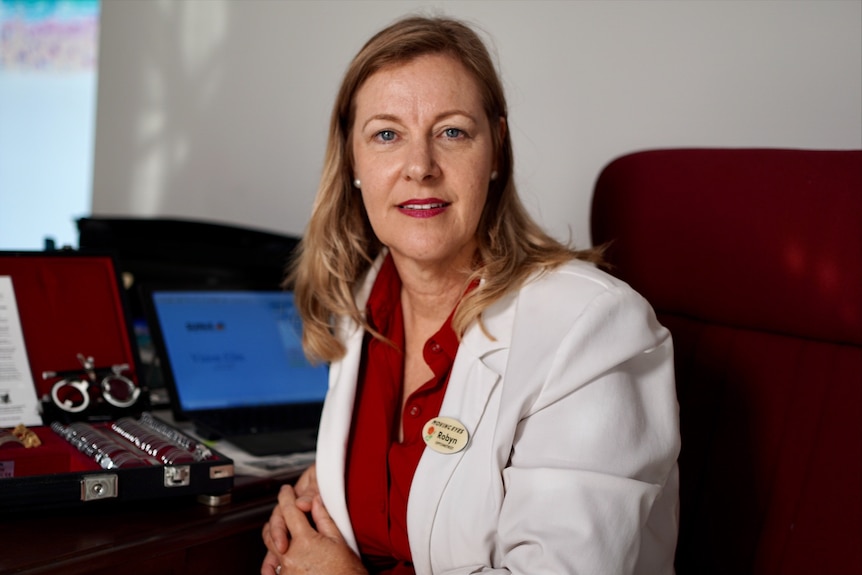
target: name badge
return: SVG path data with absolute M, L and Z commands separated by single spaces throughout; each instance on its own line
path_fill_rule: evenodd
M 427 446 L 438 453 L 447 454 L 456 453 L 465 448 L 469 440 L 469 434 L 464 425 L 454 418 L 446 417 L 436 417 L 429 420 L 423 427 L 423 439 Z

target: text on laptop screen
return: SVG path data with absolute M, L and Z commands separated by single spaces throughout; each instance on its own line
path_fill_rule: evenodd
M 261 292 L 163 291 L 153 293 L 153 301 L 180 404 L 187 411 L 220 408 L 322 401 L 327 389 L 327 366 L 313 365 L 306 360 L 301 347 L 301 323 L 294 306 L 292 292 Z

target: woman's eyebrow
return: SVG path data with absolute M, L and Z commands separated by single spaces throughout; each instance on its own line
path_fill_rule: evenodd
M 363 123 L 362 128 L 364 128 L 369 124 L 374 121 L 383 121 L 400 123 L 401 121 L 397 116 L 390 114 L 375 114 L 369 118 Z
M 435 121 L 439 121 L 445 118 L 456 116 L 462 116 L 466 118 L 473 123 L 477 123 L 477 119 L 473 115 L 468 112 L 464 110 L 458 109 L 452 110 L 440 113 L 435 119 Z
M 452 110 L 442 112 L 433 119 L 435 123 L 452 116 L 463 116 L 473 123 L 477 123 L 476 119 L 472 114 L 460 109 L 454 109 Z M 364 128 L 373 121 L 384 121 L 402 123 L 402 120 L 394 114 L 382 113 L 380 114 L 376 114 L 367 119 L 361 127 Z

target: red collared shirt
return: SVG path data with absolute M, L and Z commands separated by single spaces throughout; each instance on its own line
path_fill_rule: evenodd
M 397 429 L 403 379 L 404 328 L 400 296 L 401 283 L 390 254 L 384 261 L 367 303 L 367 321 L 392 343 L 384 342 L 366 333 L 347 454 L 346 481 L 347 504 L 362 559 L 371 573 L 393 575 L 414 575 L 407 531 L 407 500 L 414 473 L 425 447 L 422 432 L 425 422 L 438 415 L 459 343 L 451 325 L 451 314 L 441 329 L 424 344 L 424 359 L 435 374 L 408 398 L 403 413 L 404 441 L 399 443 Z

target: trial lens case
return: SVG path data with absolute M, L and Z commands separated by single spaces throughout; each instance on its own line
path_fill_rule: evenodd
M 0 513 L 27 509 L 102 505 L 109 501 L 119 502 L 194 495 L 209 502 L 227 500 L 233 485 L 233 461 L 214 450 L 198 445 L 194 450 L 194 440 L 149 414 L 148 396 L 121 279 L 112 255 L 70 251 L 48 252 L 0 252 L 0 275 L 11 279 L 42 425 L 28 425 L 43 445 L 29 449 L 8 443 L 0 446 Z M 118 467 L 78 435 L 78 447 L 60 434 L 81 427 L 97 430 L 145 463 Z M 76 389 L 58 385 L 66 373 L 86 373 L 82 362 L 91 359 L 89 374 L 94 374 L 85 410 Z M 165 458 L 144 441 L 134 445 L 135 434 L 120 435 L 116 430 L 142 429 L 152 431 L 156 440 L 167 440 L 177 457 Z M 100 393 L 105 380 L 128 384 L 131 396 L 113 397 L 109 390 Z M 69 381 L 88 380 L 84 377 L 70 376 Z M 67 392 L 77 394 L 69 400 L 64 396 Z M 0 370 L 0 389 L 4 374 Z

